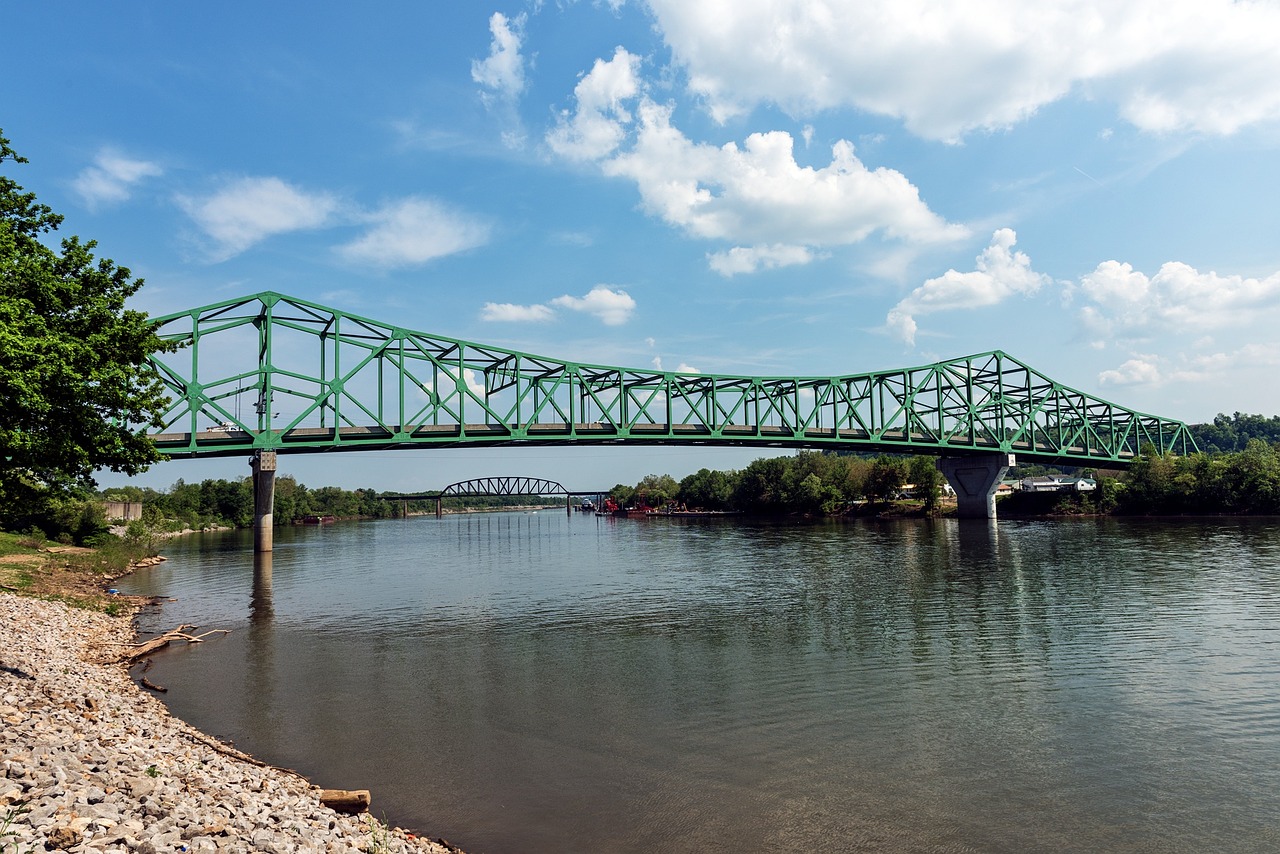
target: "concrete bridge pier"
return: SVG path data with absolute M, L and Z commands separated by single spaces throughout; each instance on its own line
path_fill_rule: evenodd
M 249 463 L 253 470 L 254 516 L 254 553 L 273 552 L 273 519 L 274 485 L 277 463 L 275 451 L 257 450 Z
M 1016 464 L 1015 455 L 1002 453 L 955 458 L 940 458 L 936 465 L 956 492 L 959 518 L 980 519 L 996 519 L 995 493 L 1007 469 Z

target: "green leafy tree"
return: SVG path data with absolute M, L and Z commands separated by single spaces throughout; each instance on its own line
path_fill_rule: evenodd
M 680 481 L 677 498 L 688 507 L 704 510 L 719 511 L 729 507 L 733 492 L 733 474 L 704 468 Z
M 664 505 L 676 497 L 679 490 L 679 484 L 668 474 L 651 474 L 645 476 L 637 485 L 635 489 L 636 498 L 646 506 L 656 508 Z
M 906 461 L 900 458 L 881 455 L 872 464 L 864 486 L 868 499 L 873 502 L 883 502 L 891 499 L 898 494 L 907 481 L 908 469 Z
M 44 243 L 63 220 L 9 177 L 0 174 L 0 511 L 39 501 L 42 493 L 86 490 L 94 485 L 93 472 L 102 468 L 134 475 L 162 458 L 144 432 L 148 426 L 157 426 L 165 405 L 164 387 L 147 361 L 151 354 L 168 349 L 144 313 L 125 309 L 125 302 L 143 283 L 109 259 L 93 259 L 94 241 L 83 243 L 76 237 L 63 238 L 57 251 Z M 24 163 L 0 131 L 0 165 Z
M 938 468 L 934 457 L 919 455 L 911 458 L 908 468 L 908 478 L 914 489 L 914 495 L 923 502 L 923 512 L 927 515 L 933 515 L 937 510 L 941 493 L 942 475 Z
M 743 471 L 736 484 L 733 495 L 733 506 L 737 509 L 757 513 L 782 513 L 786 511 L 786 478 L 789 466 L 786 458 L 777 457 L 753 460 Z
M 626 508 L 630 505 L 635 496 L 635 488 L 624 484 L 616 484 L 608 493 L 609 497 L 613 499 L 619 508 Z

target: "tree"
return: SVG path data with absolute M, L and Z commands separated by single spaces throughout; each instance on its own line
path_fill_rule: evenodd
M 915 497 L 921 499 L 923 503 L 922 509 L 925 515 L 933 515 L 937 510 L 941 493 L 942 474 L 938 469 L 934 457 L 918 455 L 911 458 L 908 468 L 908 477 L 913 485 Z
M 865 490 L 869 500 L 873 502 L 885 502 L 895 497 L 907 481 L 907 464 L 903 459 L 882 455 L 873 462 L 865 483 Z
M 58 252 L 41 241 L 60 226 L 62 218 L 7 176 L 0 175 L 0 513 L 46 494 L 94 486 L 93 471 L 103 468 L 134 475 L 162 458 L 144 431 L 158 425 L 166 403 L 163 386 L 147 358 L 171 347 L 159 338 L 145 313 L 125 309 L 124 302 L 144 284 L 109 259 L 94 260 L 95 241 L 81 243 L 78 237 L 63 238 Z M 24 164 L 0 130 L 0 163 Z
M 661 507 L 676 497 L 679 487 L 674 478 L 666 474 L 651 474 L 645 476 L 637 485 L 635 489 L 635 496 L 644 505 L 650 507 Z
M 732 475 L 703 468 L 697 472 L 686 477 L 680 482 L 677 495 L 679 500 L 689 507 L 698 509 L 720 511 L 728 508 L 733 492 L 733 484 Z

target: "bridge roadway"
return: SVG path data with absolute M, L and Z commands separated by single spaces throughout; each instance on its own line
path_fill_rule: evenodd
M 282 453 L 295 452 L 381 450 L 420 446 L 425 438 L 435 447 L 455 447 L 463 445 L 540 445 L 565 443 L 605 445 L 631 440 L 654 444 L 689 445 L 709 444 L 737 446 L 754 445 L 816 449 L 848 447 L 847 443 L 857 443 L 859 451 L 894 453 L 924 452 L 963 456 L 1001 452 L 1022 454 L 1042 462 L 1075 465 L 1092 460 L 1101 465 L 1120 467 L 1136 455 L 1125 447 L 1112 454 L 1081 445 L 1058 446 L 1051 443 L 1016 440 L 1000 442 L 986 436 L 950 440 L 941 447 L 928 433 L 887 430 L 874 435 L 864 430 L 824 428 L 795 429 L 771 425 L 727 425 L 714 431 L 700 425 L 644 423 L 629 425 L 625 441 L 616 427 L 600 422 L 569 424 L 561 422 L 529 425 L 525 428 L 485 423 L 458 425 L 406 425 L 402 430 L 383 427 L 299 428 L 272 431 L 272 449 Z M 241 456 L 258 446 L 258 434 L 252 431 L 212 429 L 193 433 L 163 433 L 151 435 L 158 448 L 171 457 Z

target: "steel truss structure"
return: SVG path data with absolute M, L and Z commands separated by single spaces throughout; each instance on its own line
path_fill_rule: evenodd
M 1146 445 L 1184 455 L 1197 449 L 1184 423 L 1137 412 L 1060 384 L 1003 352 L 993 351 L 916 367 L 830 377 L 778 377 L 707 375 L 576 363 L 401 328 L 277 293 L 266 292 L 158 318 L 160 336 L 182 348 L 152 359 L 173 396 L 155 444 L 170 456 L 240 455 L 259 450 L 287 452 L 572 443 L 753 445 L 961 456 L 997 452 L 1016 453 L 1020 459 L 1071 464 L 1125 465 Z
M 502 476 L 471 479 L 451 484 L 439 490 L 415 494 L 379 496 L 385 500 L 410 500 L 437 499 L 449 497 L 490 497 L 570 495 L 579 494 L 596 494 L 595 492 L 585 493 L 573 493 L 557 482 L 538 478 L 519 476 Z

